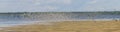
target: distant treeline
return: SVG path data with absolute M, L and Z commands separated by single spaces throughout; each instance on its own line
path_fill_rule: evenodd
M 112 11 L 108 12 L 14 12 L 4 13 L 0 13 L 0 15 L 25 15 L 30 14 L 28 15 L 33 14 L 68 14 L 72 13 L 73 14 L 103 14 L 116 15 L 120 15 L 120 11 Z
M 102 14 L 107 14 L 116 15 L 120 15 L 120 11 L 116 11 L 112 12 L 98 12 Z
M 31 19 L 29 18 L 34 19 L 39 19 L 40 17 L 40 19 L 44 18 L 42 19 L 53 18 L 63 18 L 61 19 L 68 18 L 79 18 L 84 16 L 90 18 L 94 17 L 94 16 L 107 15 L 120 15 L 120 11 L 113 11 L 109 12 L 18 12 L 12 13 L 14 12 L 10 13 L 11 12 L 7 13 L 0 13 L 0 16 L 4 16 L 18 18 L 27 18 Z

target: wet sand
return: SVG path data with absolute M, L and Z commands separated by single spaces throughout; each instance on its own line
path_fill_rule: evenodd
M 2 30 L 0 30 L 0 32 L 120 32 L 120 21 L 116 20 L 113 20 L 109 21 L 66 21 L 56 22 L 52 22 L 50 23 L 51 25 L 36 24 L 38 23 L 35 24 L 28 25 L 16 26 L 12 27 L 8 27 Z

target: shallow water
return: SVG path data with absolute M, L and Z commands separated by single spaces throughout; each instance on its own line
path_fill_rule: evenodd
M 18 14 L 11 14 L 13 15 L 5 14 L 6 15 L 2 14 L 2 16 L 0 13 L 0 27 L 6 27 L 10 26 L 19 25 L 30 24 L 36 22 L 36 21 L 41 22 L 45 22 L 53 20 L 53 21 L 57 21 L 60 20 L 58 21 L 63 20 L 78 20 L 85 19 L 83 20 L 88 19 L 120 19 L 120 15 L 112 15 L 106 14 L 108 15 L 104 14 L 106 15 L 102 14 L 104 15 L 100 14 L 95 14 L 97 15 L 91 14 L 87 14 L 73 13 L 51 13 L 45 14 L 47 13 L 42 13 L 40 14 L 30 14 L 29 16 L 25 17 Z

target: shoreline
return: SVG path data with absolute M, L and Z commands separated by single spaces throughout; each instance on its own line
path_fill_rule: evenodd
M 37 23 L 42 24 L 47 24 L 53 22 L 57 22 L 70 21 L 97 21 L 95 22 L 100 21 L 120 21 L 120 20 L 108 19 L 82 19 L 80 20 L 50 20 L 40 21 L 36 21 L 25 23 L 18 24 L 16 25 L 11 25 L 13 26 L 26 25 L 37 24 L 35 23 L 39 24 Z M 12 27 L 10 26 L 5 26 L 7 27 Z M 4 26 L 0 26 L 3 27 L 4 27 Z

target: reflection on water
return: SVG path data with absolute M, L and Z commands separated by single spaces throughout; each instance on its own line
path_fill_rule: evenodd
M 0 14 L 0 27 L 4 26 L 17 25 L 29 23 L 33 23 L 35 21 L 42 21 L 49 20 L 47 21 L 52 20 L 74 20 L 87 19 L 120 19 L 120 15 L 116 15 L 106 14 L 100 14 L 86 13 L 72 13 L 66 12 L 68 13 L 29 13 L 23 14 L 25 13 L 19 14 L 16 13 L 10 14 L 5 13 L 7 14 Z

